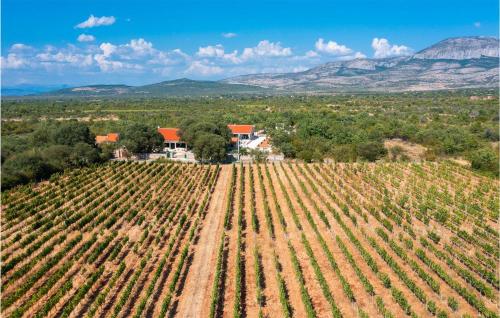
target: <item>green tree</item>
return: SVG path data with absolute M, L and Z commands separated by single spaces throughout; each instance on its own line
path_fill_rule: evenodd
M 90 164 L 99 162 L 100 158 L 98 150 L 90 145 L 86 143 L 77 143 L 74 147 L 70 159 L 71 163 L 75 166 L 86 166 Z
M 114 152 L 117 148 L 117 145 L 113 143 L 104 143 L 100 145 L 99 146 L 99 147 L 101 151 L 100 156 L 102 160 L 108 160 L 114 157 Z
M 227 142 L 222 136 L 214 134 L 208 133 L 204 133 L 196 137 L 192 150 L 195 155 L 196 159 L 202 162 L 220 162 L 226 160 L 226 154 Z
M 51 139 L 52 143 L 56 144 L 73 146 L 78 143 L 95 144 L 95 134 L 91 133 L 87 125 L 76 121 L 70 121 L 61 124 L 55 129 L 51 131 L 52 133 Z
M 296 153 L 295 149 L 291 143 L 287 142 L 284 143 L 283 142 L 279 148 L 283 154 L 286 158 L 295 158 L 296 154 Z M 274 143 L 273 146 L 275 146 Z
M 205 134 L 212 134 L 221 136 L 227 142 L 229 142 L 231 137 L 231 132 L 225 123 L 216 121 L 212 121 L 187 119 L 181 123 L 180 128 L 180 133 L 182 140 L 186 142 L 189 145 L 194 145 L 198 137 Z
M 63 170 L 70 167 L 71 165 L 70 159 L 72 155 L 73 149 L 72 147 L 65 145 L 52 145 L 46 148 L 43 148 L 42 153 L 44 158 L 53 166 L 62 171 Z
M 218 162 L 226 160 L 227 149 L 230 143 L 231 133 L 226 124 L 220 121 L 200 120 L 187 119 L 180 126 L 180 135 L 182 140 L 186 142 L 188 146 L 192 149 L 196 159 L 205 162 Z
M 482 148 L 470 154 L 471 166 L 472 168 L 478 170 L 492 173 L 498 176 L 499 172 L 499 159 L 496 153 L 492 149 L 488 148 Z
M 57 172 L 57 169 L 47 162 L 47 160 L 41 155 L 32 151 L 28 151 L 16 155 L 5 162 L 2 168 L 2 188 L 7 189 L 19 184 L 26 183 L 33 180 L 38 181 L 48 178 L 52 173 Z
M 120 136 L 121 138 L 120 144 L 126 147 L 127 150 L 132 153 L 147 153 L 160 150 L 163 143 L 163 138 L 156 129 L 144 124 L 136 123 L 125 127 L 125 128 Z
M 374 142 L 368 142 L 359 144 L 357 147 L 357 152 L 359 156 L 366 160 L 370 161 L 374 161 L 386 155 L 387 151 L 384 146 L 382 142 L 378 142 L 372 141 Z

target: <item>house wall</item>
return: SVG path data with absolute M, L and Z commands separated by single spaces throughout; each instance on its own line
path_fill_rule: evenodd
M 250 134 L 233 134 L 233 137 L 237 137 L 241 140 L 252 139 L 254 138 L 254 134 L 252 133 Z
M 166 148 L 173 149 L 178 149 L 178 148 L 182 149 L 186 149 L 186 144 L 184 142 L 170 141 L 165 141 L 164 144 Z

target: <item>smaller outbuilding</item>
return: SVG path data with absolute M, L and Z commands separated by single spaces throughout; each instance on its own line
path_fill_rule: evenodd
M 115 143 L 119 141 L 120 137 L 118 133 L 109 133 L 106 135 L 97 135 L 95 138 L 96 144 L 109 143 Z

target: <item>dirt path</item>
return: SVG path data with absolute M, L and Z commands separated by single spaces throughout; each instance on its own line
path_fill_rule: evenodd
M 207 316 L 210 299 L 211 287 L 211 282 L 213 278 L 213 269 L 215 266 L 218 239 L 223 226 L 223 215 L 227 198 L 227 190 L 229 185 L 231 174 L 231 166 L 223 165 L 221 171 L 206 216 L 192 264 L 186 280 L 186 284 L 184 288 L 185 294 L 181 297 L 176 317 L 203 317 Z
M 253 173 L 254 179 L 254 184 L 256 196 L 256 212 L 259 220 L 260 230 L 257 240 L 262 257 L 261 262 L 262 267 L 263 289 L 264 300 L 262 309 L 265 317 L 279 317 L 282 313 L 278 297 L 279 291 L 275 277 L 276 276 L 276 272 L 272 257 L 274 249 L 275 242 L 272 238 L 269 232 L 269 225 L 266 220 L 264 206 L 264 199 L 258 173 L 259 165 L 253 165 L 251 173 Z M 272 218 L 275 219 L 276 215 Z

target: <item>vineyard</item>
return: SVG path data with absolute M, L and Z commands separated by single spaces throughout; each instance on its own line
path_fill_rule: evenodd
M 1 317 L 392 317 L 498 317 L 499 291 L 498 260 L 500 256 L 498 221 L 500 206 L 498 180 L 481 176 L 450 162 L 417 164 L 403 163 L 312 164 L 282 163 L 272 164 L 198 165 L 194 164 L 115 162 L 100 166 L 75 170 L 38 184 L 20 187 L 4 193 L 2 198 Z

